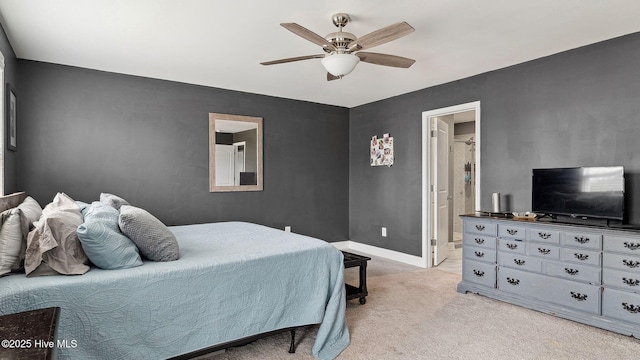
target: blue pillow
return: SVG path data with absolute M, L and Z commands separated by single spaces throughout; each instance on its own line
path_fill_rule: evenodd
M 119 213 L 117 209 L 98 201 L 96 201 L 81 211 L 84 217 L 84 223 L 78 226 L 77 233 L 84 251 L 93 264 L 100 268 L 109 270 L 129 268 L 139 266 L 143 264 L 136 245 L 120 231 L 118 223 Z
M 91 205 L 81 201 L 75 201 L 76 205 L 77 205 L 81 212 L 82 213 L 84 214 L 85 211 L 88 206 L 90 206 Z

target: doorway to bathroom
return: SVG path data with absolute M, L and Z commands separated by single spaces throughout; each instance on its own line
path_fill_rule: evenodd
M 476 195 L 476 172 L 477 168 L 476 159 L 476 134 L 475 111 L 467 111 L 459 113 L 452 114 L 454 131 L 454 137 L 452 149 L 452 157 L 453 177 L 452 181 L 453 213 L 453 225 L 451 241 L 449 243 L 449 250 L 454 251 L 462 247 L 462 236 L 463 230 L 460 215 L 474 213 L 476 209 L 475 203 Z
M 461 273 L 462 245 L 462 222 L 459 215 L 474 213 L 479 206 L 480 184 L 480 102 L 474 102 L 423 112 L 423 256 L 427 258 L 427 267 L 436 266 L 443 268 L 451 267 L 453 271 Z

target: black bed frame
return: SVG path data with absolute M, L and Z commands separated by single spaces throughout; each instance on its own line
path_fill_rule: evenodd
M 194 358 L 233 347 L 242 346 L 263 338 L 283 332 L 290 331 L 291 339 L 288 353 L 295 353 L 295 334 L 297 327 L 290 327 L 250 336 L 236 340 L 227 342 L 180 355 L 166 359 L 169 360 L 186 360 Z M 312 324 L 307 326 L 314 325 Z

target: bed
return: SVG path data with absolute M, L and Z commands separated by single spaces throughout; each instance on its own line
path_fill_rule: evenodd
M 145 261 L 142 266 L 118 270 L 104 270 L 93 267 L 85 275 L 26 277 L 23 273 L 0 277 L 0 315 L 48 307 L 61 307 L 57 338 L 78 346 L 57 348 L 59 359 L 160 359 L 195 353 L 204 349 L 274 331 L 313 324 L 320 324 L 311 353 L 318 359 L 334 359 L 349 345 L 349 335 L 345 319 L 345 295 L 342 253 L 329 244 L 317 239 L 246 222 L 223 222 L 169 227 L 179 242 L 180 260 L 168 262 Z

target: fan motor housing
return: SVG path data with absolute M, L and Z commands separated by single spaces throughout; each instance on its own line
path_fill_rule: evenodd
M 338 54 L 342 51 L 346 50 L 349 44 L 357 39 L 357 36 L 347 32 L 340 31 L 329 34 L 324 38 L 338 48 Z M 325 48 L 324 50 L 327 52 L 331 52 L 330 50 Z

